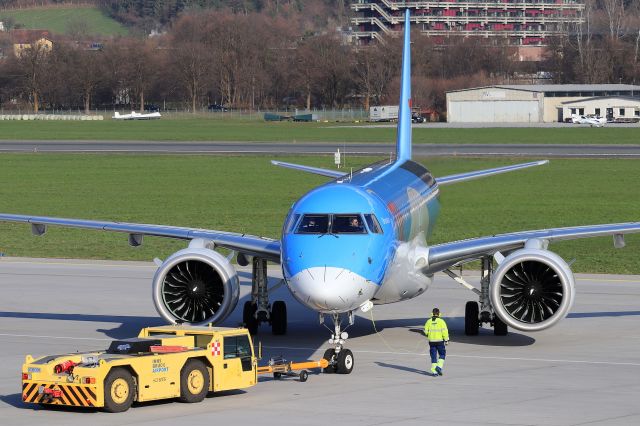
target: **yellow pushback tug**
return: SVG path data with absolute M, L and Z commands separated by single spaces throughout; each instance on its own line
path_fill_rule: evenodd
M 173 326 L 143 328 L 137 338 L 114 340 L 106 351 L 47 356 L 36 359 L 28 354 L 22 369 L 22 398 L 24 402 L 31 403 L 83 407 L 100 407 L 109 412 L 125 412 L 134 401 L 148 401 L 173 398 L 178 398 L 184 402 L 201 402 L 208 392 L 247 388 L 257 384 L 257 374 L 272 373 L 277 378 L 284 374 L 297 376 L 304 382 L 308 376 L 305 369 L 327 367 L 327 360 L 298 363 L 286 363 L 283 359 L 271 360 L 268 366 L 258 367 L 250 334 L 245 328 L 200 327 L 179 325 Z M 302 370 L 298 375 L 294 370 Z

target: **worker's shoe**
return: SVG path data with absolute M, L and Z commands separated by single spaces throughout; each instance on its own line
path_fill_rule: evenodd
M 436 375 L 442 376 L 443 374 L 443 372 L 441 368 L 440 367 L 436 367 Z

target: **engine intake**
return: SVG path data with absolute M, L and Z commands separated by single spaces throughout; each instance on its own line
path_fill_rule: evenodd
M 153 279 L 153 294 L 155 306 L 159 314 L 168 321 L 172 323 L 181 322 L 197 325 L 202 325 L 221 322 L 233 311 L 239 299 L 239 281 L 235 269 L 225 257 L 215 251 L 205 248 L 188 248 L 179 251 L 170 256 L 159 268 L 156 272 Z
M 558 255 L 547 250 L 526 248 L 514 252 L 505 258 L 500 264 L 494 274 L 490 290 L 490 299 L 496 314 L 504 323 L 513 328 L 524 331 L 539 331 L 552 326 L 567 315 L 573 303 L 574 297 L 574 277 L 569 265 Z

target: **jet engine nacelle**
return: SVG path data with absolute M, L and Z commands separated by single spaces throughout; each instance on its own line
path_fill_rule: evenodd
M 515 329 L 525 331 L 539 331 L 554 325 L 568 314 L 574 299 L 574 277 L 569 265 L 558 255 L 550 251 L 536 248 L 526 248 L 513 252 L 500 263 L 494 274 L 490 288 L 490 299 L 496 314 L 504 323 Z
M 211 249 L 190 247 L 176 252 L 163 262 L 156 272 L 153 281 L 153 296 L 156 309 L 161 316 L 171 323 L 182 322 L 197 325 L 222 322 L 233 310 L 239 301 L 239 280 L 235 269 L 225 257 Z

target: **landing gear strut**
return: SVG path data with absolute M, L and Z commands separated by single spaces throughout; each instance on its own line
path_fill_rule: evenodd
M 478 335 L 480 326 L 484 323 L 490 324 L 494 329 L 494 335 L 499 336 L 504 336 L 508 334 L 508 329 L 506 324 L 496 315 L 491 303 L 489 293 L 493 271 L 493 263 L 492 258 L 488 257 L 481 258 L 481 289 L 478 290 L 466 282 L 450 270 L 445 271 L 449 276 L 462 285 L 478 294 L 479 298 L 479 302 L 473 301 L 468 301 L 465 306 L 465 335 L 473 336 Z
M 322 372 L 327 373 L 350 374 L 354 367 L 354 357 L 352 352 L 348 349 L 344 348 L 344 344 L 348 336 L 347 332 L 342 330 L 341 324 L 340 314 L 331 314 L 334 326 L 334 330 L 328 342 L 335 347 L 326 350 L 324 354 L 323 358 L 327 360 L 329 364 Z M 349 325 L 353 325 L 355 317 L 352 312 L 347 313 Z M 324 324 L 324 316 L 320 313 L 320 323 Z
M 267 260 L 253 257 L 252 260 L 252 280 L 251 301 L 246 301 L 243 308 L 243 322 L 248 330 L 253 335 L 257 334 L 259 325 L 264 322 L 268 322 L 271 326 L 273 335 L 282 335 L 286 334 L 287 328 L 287 313 L 285 301 L 275 301 L 271 306 L 268 296 L 269 292 L 280 286 L 280 284 L 268 290 L 267 264 Z

